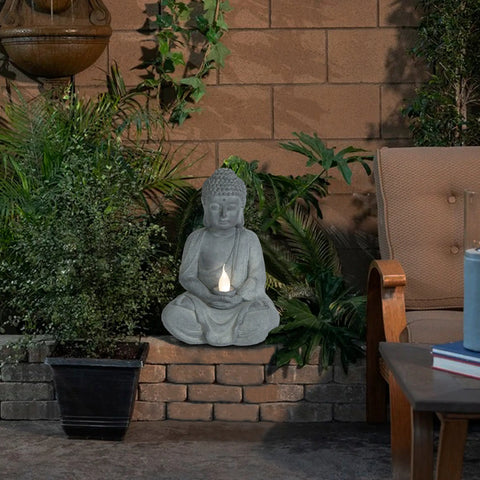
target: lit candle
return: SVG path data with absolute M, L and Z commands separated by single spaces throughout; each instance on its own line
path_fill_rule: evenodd
M 221 292 L 228 292 L 231 290 L 231 286 L 229 277 L 225 270 L 225 265 L 223 265 L 222 269 L 222 273 L 219 280 L 218 285 L 218 291 Z

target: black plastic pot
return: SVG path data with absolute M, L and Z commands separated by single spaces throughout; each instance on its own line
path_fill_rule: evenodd
M 142 350 L 138 359 L 132 360 L 104 359 L 87 359 L 56 357 L 47 357 L 45 363 L 52 367 L 55 388 L 60 408 L 62 428 L 69 438 L 84 438 L 114 440 L 122 440 L 129 426 L 135 400 L 140 370 L 144 363 L 148 352 L 148 343 L 141 343 Z

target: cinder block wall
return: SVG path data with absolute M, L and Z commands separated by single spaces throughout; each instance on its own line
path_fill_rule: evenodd
M 400 112 L 404 99 L 410 97 L 422 73 L 408 52 L 414 41 L 418 14 L 415 8 L 416 0 L 270 0 L 229 0 L 233 10 L 226 17 L 230 30 L 223 39 L 232 52 L 227 59 L 225 68 L 208 79 L 209 87 L 200 105 L 203 110 L 171 133 L 172 141 L 197 146 L 196 154 L 205 156 L 195 168 L 196 175 L 209 175 L 228 155 L 237 155 L 249 160 L 258 159 L 263 167 L 280 174 L 300 174 L 306 171 L 304 157 L 280 149 L 278 142 L 293 139 L 292 132 L 316 133 L 331 146 L 355 145 L 373 152 L 378 147 L 410 144 L 408 130 Z M 148 18 L 155 18 L 159 2 L 144 0 L 102 0 L 111 12 L 113 33 L 109 47 L 95 65 L 75 78 L 77 89 L 88 96 L 104 87 L 104 73 L 112 62 L 118 62 L 127 85 L 139 83 L 141 71 L 134 69 L 142 60 L 142 47 L 150 48 L 154 45 L 152 37 L 138 32 Z M 348 186 L 333 178 L 329 198 L 322 201 L 325 220 L 352 237 L 357 233 L 375 235 L 376 230 L 374 190 L 371 179 L 360 169 L 356 169 L 352 186 Z M 366 269 L 360 246 L 352 240 L 346 263 L 352 266 L 353 277 Z M 23 87 L 35 90 L 35 84 L 17 71 L 11 69 L 9 75 Z M 372 242 L 367 242 L 368 248 L 374 248 Z

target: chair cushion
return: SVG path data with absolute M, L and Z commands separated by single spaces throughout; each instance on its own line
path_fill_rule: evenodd
M 443 343 L 451 341 L 458 341 L 463 339 L 463 312 L 459 311 L 435 310 L 426 310 L 424 311 L 410 311 L 406 312 L 407 322 L 407 334 L 408 338 L 404 340 L 413 343 Z
M 405 296 L 407 309 L 415 310 L 428 309 L 463 308 L 463 190 L 480 191 L 480 147 L 409 147 L 404 148 L 383 148 L 378 151 L 374 165 L 378 207 L 378 220 L 380 253 L 383 259 L 397 259 L 405 270 L 407 281 Z

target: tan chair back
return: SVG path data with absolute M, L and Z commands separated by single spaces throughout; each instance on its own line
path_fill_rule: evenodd
M 378 150 L 374 163 L 374 170 L 377 193 L 378 211 L 379 244 L 382 259 L 395 259 L 401 262 L 407 276 L 407 284 L 405 296 L 407 309 L 421 310 L 455 308 L 463 308 L 463 190 L 480 191 L 480 147 L 408 147 L 404 148 L 383 148 Z

